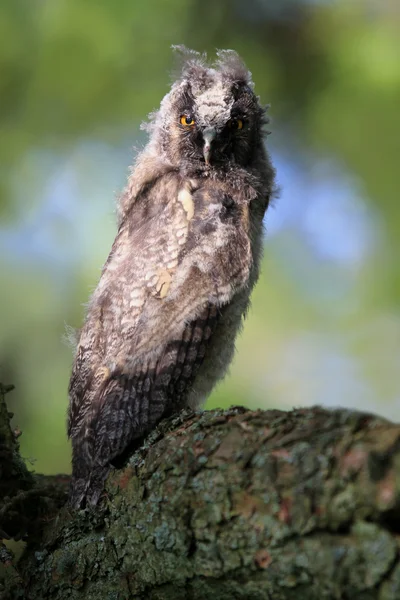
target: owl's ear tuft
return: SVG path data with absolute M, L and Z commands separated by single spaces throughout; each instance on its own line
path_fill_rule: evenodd
M 253 88 L 252 76 L 250 71 L 247 68 L 240 56 L 233 50 L 217 50 L 217 59 L 215 65 L 217 69 L 221 72 L 222 76 L 238 86 L 242 86 L 244 85 Z
M 175 66 L 172 73 L 173 81 L 185 79 L 195 79 L 198 81 L 206 78 L 208 73 L 207 58 L 206 53 L 200 53 L 194 50 L 188 48 L 183 45 L 173 45 L 172 48 L 175 53 Z

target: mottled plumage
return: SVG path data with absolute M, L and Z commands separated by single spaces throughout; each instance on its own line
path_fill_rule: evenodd
M 181 74 L 146 126 L 150 136 L 149 143 L 138 157 L 118 206 L 118 232 L 98 285 L 90 301 L 85 322 L 79 336 L 69 389 L 70 399 L 68 432 L 73 445 L 73 474 L 70 499 L 75 507 L 98 501 L 110 466 L 136 441 L 140 441 L 162 418 L 188 406 L 196 406 L 205 399 L 217 381 L 224 376 L 234 352 L 234 341 L 249 303 L 250 292 L 258 277 L 262 240 L 262 220 L 270 199 L 273 183 L 273 171 L 263 141 L 265 113 L 253 91 L 252 77 L 234 51 L 219 51 L 216 63 L 211 67 L 206 64 L 204 56 L 179 48 L 184 57 Z

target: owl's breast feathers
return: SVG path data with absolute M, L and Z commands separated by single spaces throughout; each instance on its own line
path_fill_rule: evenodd
M 249 234 L 249 203 L 218 182 L 184 180 L 174 172 L 160 178 L 137 198 L 123 220 L 100 280 L 89 305 L 86 321 L 81 332 L 70 384 L 69 434 L 72 438 L 74 450 L 73 468 L 74 474 L 72 503 L 78 506 L 85 496 L 92 502 L 96 502 L 111 460 L 122 454 L 133 440 L 140 438 L 164 416 L 184 406 L 196 386 L 196 377 L 204 360 L 216 345 L 212 340 L 225 309 L 236 294 L 246 289 L 252 267 L 252 252 Z M 102 479 L 98 485 L 93 485 L 93 478 Z

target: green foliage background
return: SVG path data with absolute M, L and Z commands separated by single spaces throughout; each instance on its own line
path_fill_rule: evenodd
M 250 406 L 286 408 L 313 403 L 346 405 L 380 412 L 397 419 L 400 413 L 400 215 L 399 186 L 400 130 L 400 10 L 391 0 L 340 1 L 262 0 L 117 0 L 1 0 L 0 11 L 0 380 L 17 385 L 9 402 L 24 433 L 20 441 L 24 457 L 35 459 L 35 469 L 44 472 L 69 471 L 69 447 L 64 433 L 71 351 L 61 340 L 66 324 L 78 326 L 115 232 L 113 214 L 114 196 L 122 188 L 135 146 L 145 143 L 138 126 L 167 91 L 173 60 L 170 45 L 182 43 L 213 55 L 215 48 L 235 48 L 251 69 L 261 100 L 272 103 L 272 135 L 268 140 L 282 190 L 280 199 L 266 217 L 266 248 L 263 272 L 229 378 L 214 393 L 206 406 L 244 403 Z

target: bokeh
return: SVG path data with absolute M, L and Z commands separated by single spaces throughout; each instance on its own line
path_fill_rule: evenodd
M 267 214 L 263 270 L 229 376 L 211 395 L 206 407 L 242 404 L 253 407 L 288 409 L 311 404 L 353 407 L 400 419 L 400 51 L 400 8 L 395 0 L 312 1 L 300 0 L 84 0 L 1 0 L 0 9 L 0 382 L 15 384 L 16 390 L 7 398 L 16 423 L 23 431 L 20 450 L 38 472 L 69 472 L 70 451 L 66 436 L 67 387 L 72 358 L 71 349 L 62 340 L 66 324 L 79 328 L 84 314 L 84 305 L 95 286 L 115 233 L 114 207 L 136 150 L 147 141 L 139 126 L 167 91 L 173 62 L 172 44 L 185 44 L 213 56 L 216 48 L 234 48 L 245 58 L 263 102 L 271 104 L 271 133 L 267 142 L 276 168 L 280 195 Z

